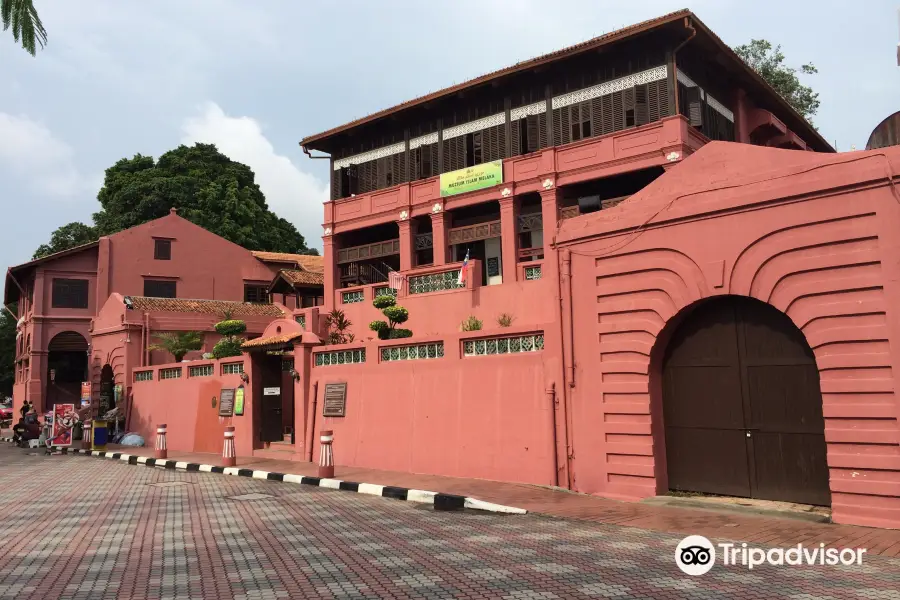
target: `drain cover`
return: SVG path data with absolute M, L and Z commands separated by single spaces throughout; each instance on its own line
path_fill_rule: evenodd
M 273 495 L 258 493 L 249 493 L 247 494 L 227 497 L 227 499 L 242 501 L 248 501 L 265 499 L 274 497 Z
M 169 482 L 162 482 L 147 484 L 154 487 L 164 488 L 188 485 L 188 482 L 176 481 L 171 481 Z

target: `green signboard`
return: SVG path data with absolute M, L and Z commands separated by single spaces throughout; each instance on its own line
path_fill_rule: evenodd
M 498 160 L 446 173 L 440 174 L 440 195 L 444 197 L 469 192 L 494 186 L 503 182 L 503 172 L 502 161 Z

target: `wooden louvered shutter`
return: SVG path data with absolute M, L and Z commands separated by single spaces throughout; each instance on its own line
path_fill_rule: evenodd
M 539 148 L 545 148 L 550 146 L 547 117 L 546 112 L 543 112 L 538 115 L 538 122 L 539 134 L 538 139 Z
M 623 90 L 622 94 L 623 98 L 623 109 L 625 117 L 623 128 L 631 127 L 635 125 L 635 97 L 634 88 Z
M 569 113 L 569 124 L 570 130 L 569 141 L 575 141 L 581 139 L 581 117 L 580 104 L 575 104 L 568 107 Z
M 625 111 L 623 94 L 622 90 L 611 94 L 612 100 L 612 127 L 611 131 L 618 131 L 625 128 Z
M 511 156 L 515 156 L 522 153 L 521 137 L 522 119 L 512 122 L 510 129 L 510 136 Z
M 342 198 L 341 191 L 341 176 L 344 169 L 340 169 L 334 170 L 333 168 L 331 175 L 331 200 L 336 200 Z
M 691 126 L 696 127 L 703 127 L 703 105 L 700 88 L 695 86 L 686 88 L 687 108 L 687 115 Z
M 659 81 L 650 83 L 647 87 L 648 101 L 648 118 L 649 122 L 653 122 L 658 121 L 661 117 L 661 113 L 659 104 L 660 90 Z
M 636 86 L 634 90 L 635 96 L 635 125 L 640 126 L 649 123 L 651 119 L 650 120 L 648 101 L 648 85 L 642 85 Z
M 546 136 L 546 127 L 541 132 L 541 119 L 546 120 L 546 112 L 539 115 L 529 115 L 526 119 L 525 133 L 526 135 L 526 152 L 530 153 L 536 151 L 542 147 L 541 140 Z

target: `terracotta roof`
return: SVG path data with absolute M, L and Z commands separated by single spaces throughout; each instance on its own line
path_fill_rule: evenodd
M 304 255 L 297 254 L 257 251 L 253 251 L 251 255 L 264 262 L 283 262 L 294 263 L 299 267 L 307 271 L 322 273 L 324 272 L 324 260 L 322 256 Z
M 301 337 L 303 333 L 299 332 L 294 333 L 274 335 L 276 336 L 255 338 L 247 341 L 242 344 L 242 349 L 255 349 L 274 346 L 281 346 L 289 343 Z
M 153 312 L 188 312 L 192 313 L 221 315 L 228 312 L 234 317 L 263 316 L 280 317 L 284 314 L 279 307 L 271 304 L 257 304 L 232 301 L 212 300 L 199 300 L 156 298 L 137 296 L 130 296 L 132 304 L 134 310 Z
M 324 286 L 324 273 L 319 273 L 311 272 L 303 270 L 283 270 L 278 273 L 281 276 L 292 285 L 303 285 Z
M 782 110 L 793 117 L 792 130 L 798 124 L 803 123 L 802 132 L 794 130 L 809 143 L 814 139 L 821 150 L 834 151 L 829 143 L 796 110 L 750 67 L 726 44 L 688 9 L 683 9 L 665 15 L 613 31 L 580 43 L 509 66 L 399 104 L 314 135 L 303 138 L 299 143 L 303 147 L 314 148 L 310 144 L 324 140 L 336 134 L 346 131 L 363 124 L 371 122 L 408 108 L 423 104 L 483 84 L 500 77 L 535 68 L 541 65 L 594 49 L 667 24 L 689 17 L 695 27 L 707 35 L 726 56 L 739 65 L 739 69 L 759 86 L 765 88 Z
M 32 266 L 52 260 L 80 252 L 87 249 L 99 246 L 99 241 L 94 241 L 50 254 L 9 268 L 12 272 L 23 268 Z

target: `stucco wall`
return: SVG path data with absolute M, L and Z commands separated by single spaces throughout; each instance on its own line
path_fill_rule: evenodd
M 820 375 L 834 520 L 839 522 L 900 527 L 900 404 L 895 394 L 895 375 L 900 367 L 900 316 L 896 313 L 900 300 L 900 250 L 895 232 L 900 228 L 900 197 L 886 184 L 883 158 L 856 156 L 832 157 L 824 168 L 796 164 L 789 176 L 762 175 L 757 182 L 736 182 L 728 173 L 699 167 L 693 177 L 685 161 L 678 196 L 661 186 L 635 197 L 602 215 L 583 217 L 578 232 L 562 227 L 563 262 L 570 257 L 575 383 L 571 396 L 574 445 L 577 450 L 573 467 L 577 490 L 614 497 L 641 498 L 667 490 L 660 382 L 661 360 L 668 339 L 684 311 L 703 298 L 729 294 L 758 298 L 787 314 L 802 332 L 814 352 Z M 797 152 L 764 150 L 789 163 Z M 668 212 L 652 227 L 641 226 L 662 209 Z M 696 155 L 710 157 L 711 146 Z M 691 185 L 710 190 L 691 192 Z M 855 184 L 856 189 L 834 189 Z
M 433 338 L 419 337 L 404 344 L 444 341 L 444 358 L 381 362 L 378 348 L 400 344 L 373 343 L 317 348 L 315 352 L 365 347 L 367 359 L 365 364 L 312 366 L 311 383 L 319 385 L 316 430 L 333 429 L 335 465 L 341 465 L 550 485 L 555 483 L 553 448 L 553 403 L 546 393 L 547 381 L 559 364 L 550 355 L 539 352 L 505 355 L 462 357 L 461 339 L 514 334 L 517 330 L 493 330 Z M 321 417 L 326 383 L 347 382 L 346 417 Z

